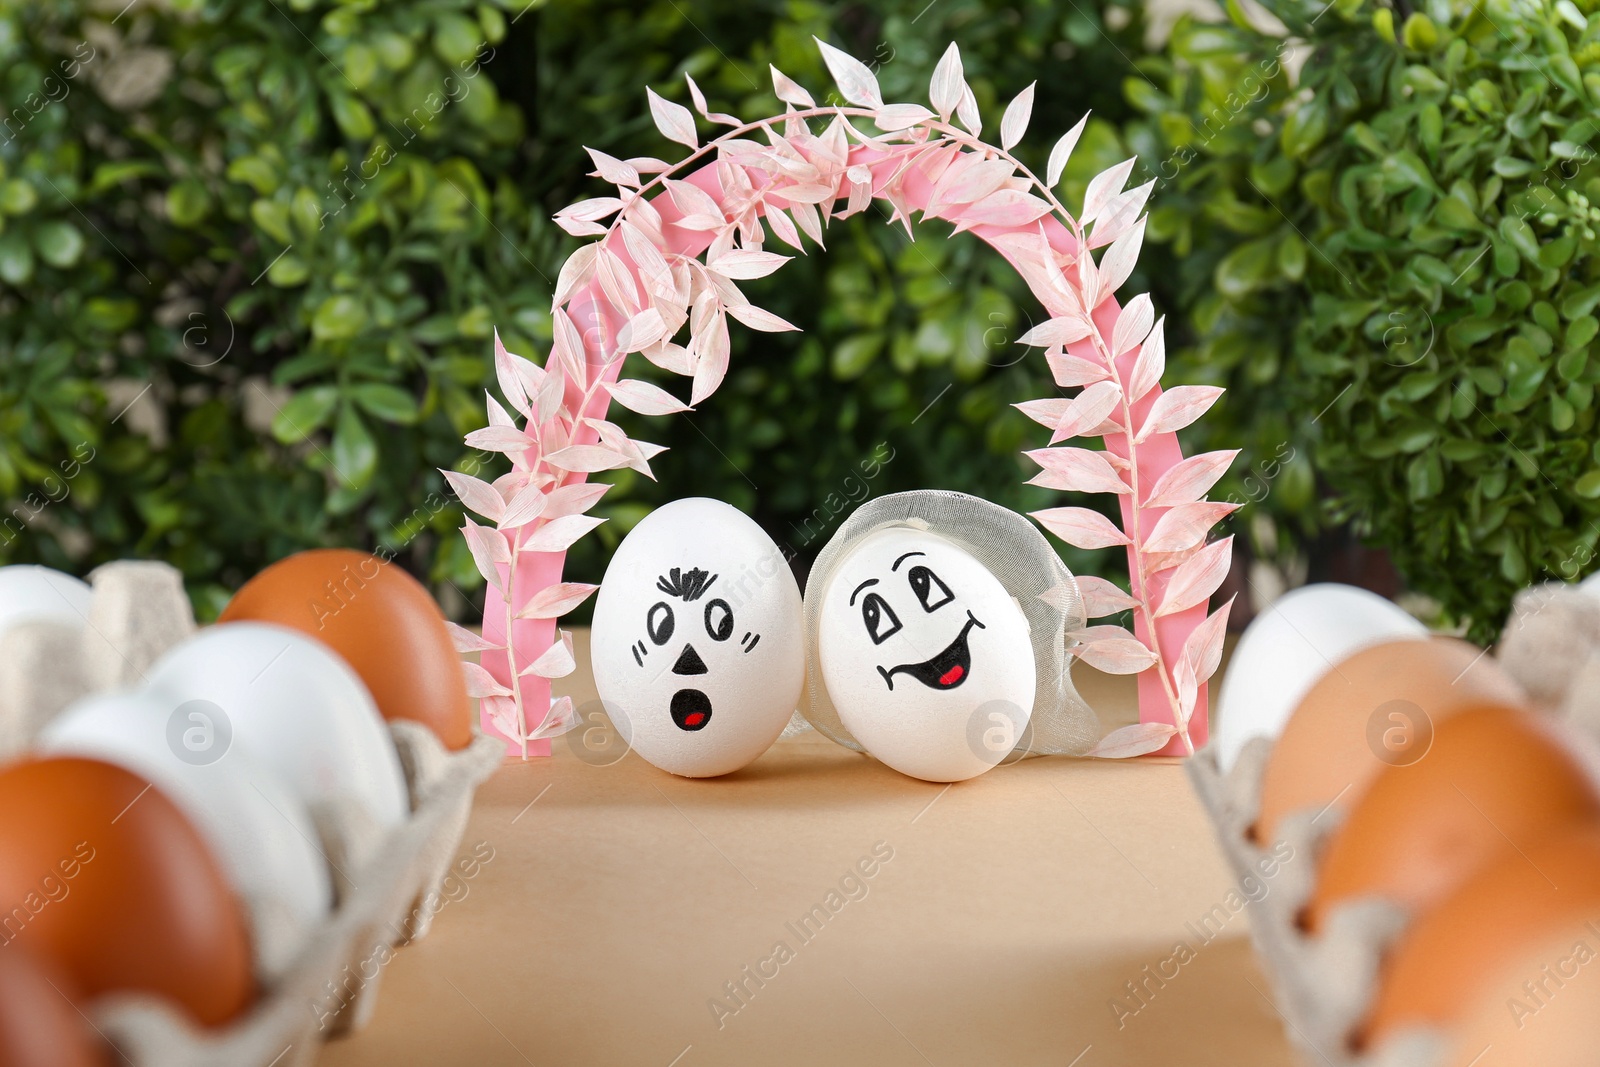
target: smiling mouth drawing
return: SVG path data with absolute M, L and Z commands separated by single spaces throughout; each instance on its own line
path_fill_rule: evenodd
M 712 707 L 709 699 L 703 692 L 693 689 L 682 689 L 673 694 L 670 706 L 671 716 L 675 724 L 681 729 L 687 732 L 694 732 L 704 728 L 708 724 L 712 714 Z
M 876 667 L 891 691 L 894 687 L 893 676 L 904 672 L 932 689 L 949 690 L 961 685 L 970 674 L 970 653 L 968 645 L 968 636 L 972 627 L 985 628 L 969 610 L 968 620 L 954 640 L 943 650 L 931 658 L 920 663 L 899 665 L 887 670 L 881 666 Z

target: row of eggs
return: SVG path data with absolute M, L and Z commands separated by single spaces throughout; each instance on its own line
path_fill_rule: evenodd
M 132 690 L 86 696 L 50 720 L 27 753 L 0 771 L 0 1063 L 105 1063 L 106 1050 L 86 1035 L 73 1001 L 118 992 L 160 995 L 202 1026 L 228 1023 L 290 969 L 343 890 L 327 848 L 330 832 L 342 833 L 347 864 L 369 856 L 412 811 L 405 775 L 385 721 L 409 720 L 433 732 L 445 749 L 460 749 L 472 740 L 471 704 L 458 657 L 438 607 L 416 579 L 364 553 L 334 550 L 301 553 L 262 571 L 238 592 L 219 621 L 169 650 Z M 0 636 L 18 624 L 42 620 L 82 628 L 90 617 L 90 586 L 39 566 L 0 567 Z M 39 995 L 52 985 L 70 995 Z
M 1580 964 L 1600 953 L 1600 831 L 1600 765 L 1588 739 L 1538 710 L 1495 660 L 1468 643 L 1430 634 L 1390 601 L 1351 587 L 1315 584 L 1289 593 L 1247 628 L 1234 652 L 1219 695 L 1213 751 L 1222 771 L 1234 769 L 1257 737 L 1268 742 L 1251 838 L 1269 850 L 1328 817 L 1335 827 L 1317 853 L 1314 888 L 1299 923 L 1312 944 L 1347 936 L 1357 903 L 1378 897 L 1403 908 L 1405 927 L 1383 955 L 1371 1002 L 1351 1043 L 1376 1051 L 1410 1031 L 1433 1028 L 1452 1036 L 1451 1067 L 1589 1063 L 1593 1013 L 1600 1009 L 1600 977 L 1579 973 Z

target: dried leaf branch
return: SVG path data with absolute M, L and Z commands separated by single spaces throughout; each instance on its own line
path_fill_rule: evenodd
M 714 393 L 728 371 L 729 320 L 768 333 L 797 328 L 749 301 L 736 283 L 769 275 L 791 257 L 769 250 L 769 241 L 804 253 L 806 240 L 821 247 L 828 223 L 883 199 L 910 233 L 913 214 L 941 218 L 990 242 L 1015 265 L 1052 316 L 1021 340 L 1044 348 L 1057 385 L 1079 392 L 1017 405 L 1052 431 L 1048 447 L 1026 453 L 1043 468 L 1032 483 L 1066 491 L 1111 493 L 1123 498 L 1123 528 L 1084 507 L 1059 507 L 1034 515 L 1050 531 L 1079 547 L 1127 546 L 1133 579 L 1131 595 L 1095 578 L 1080 583 L 1094 615 L 1134 610 L 1137 630 L 1097 625 L 1074 635 L 1073 653 L 1104 671 L 1158 671 L 1171 723 L 1147 721 L 1105 739 L 1094 754 L 1121 757 L 1159 749 L 1177 737 L 1188 752 L 1198 693 L 1217 666 L 1227 607 L 1206 618 L 1204 604 L 1225 575 L 1229 539 L 1206 544 L 1207 531 L 1232 508 L 1202 499 L 1234 454 L 1214 453 L 1181 461 L 1173 433 L 1203 415 L 1221 392 L 1205 387 L 1158 388 L 1165 365 L 1162 325 L 1143 294 L 1119 310 L 1112 296 L 1131 273 L 1144 236 L 1143 208 L 1153 183 L 1125 191 L 1132 159 L 1092 180 L 1081 213 L 1073 217 L 1052 192 L 1084 127 L 1083 121 L 1056 142 L 1041 180 L 1010 152 L 1024 137 L 1032 111 L 1033 85 L 1010 102 L 1000 123 L 1000 148 L 982 141 L 982 119 L 953 43 L 933 73 L 929 107 L 884 101 L 870 68 L 819 40 L 825 60 L 848 106 L 818 107 L 807 91 L 773 68 L 774 91 L 787 110 L 753 122 L 710 111 L 691 77 L 687 89 L 701 120 L 731 128 L 702 145 L 691 110 L 648 90 L 651 115 L 663 136 L 690 149 L 676 164 L 645 156 L 623 160 L 590 148 L 596 176 L 616 190 L 566 207 L 554 219 L 571 234 L 594 237 L 563 264 L 553 295 L 554 344 L 542 367 L 495 344 L 501 401 L 488 397 L 488 426 L 466 436 L 468 445 L 507 456 L 512 470 L 491 483 L 446 471 L 461 502 L 492 525 L 468 521 L 462 533 L 491 590 L 482 639 L 457 634 L 463 651 L 484 656 L 471 675 L 486 725 L 522 750 L 573 726 L 571 700 L 549 703 L 549 682 L 572 671 L 571 639 L 553 623 L 593 592 L 593 587 L 559 582 L 566 547 L 602 521 L 586 514 L 607 488 L 585 484 L 590 473 L 628 467 L 647 475 L 660 446 L 631 439 L 604 415 L 611 402 L 652 417 L 689 410 Z M 617 376 L 632 353 L 692 382 L 687 403 L 656 385 Z M 1102 451 L 1060 445 L 1073 437 L 1105 437 Z

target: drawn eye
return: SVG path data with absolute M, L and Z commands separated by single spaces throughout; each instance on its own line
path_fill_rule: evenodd
M 932 612 L 953 600 L 953 594 L 937 575 L 925 566 L 919 565 L 911 568 L 908 572 L 908 579 L 912 589 L 927 613 Z
M 732 608 L 723 599 L 713 599 L 707 603 L 704 614 L 704 621 L 707 632 L 714 640 L 723 641 L 730 637 L 734 626 Z
M 675 619 L 671 606 L 664 602 L 659 602 L 650 608 L 647 614 L 647 631 L 652 641 L 658 646 L 666 644 L 672 637 L 675 627 Z
M 870 593 L 862 600 L 862 611 L 864 624 L 875 645 L 881 643 L 901 629 L 901 623 L 887 602 L 876 593 Z

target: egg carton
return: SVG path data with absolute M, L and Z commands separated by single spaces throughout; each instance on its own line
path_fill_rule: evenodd
M 1350 903 L 1330 913 L 1324 934 L 1309 937 L 1298 920 L 1312 893 L 1320 852 L 1337 826 L 1340 815 L 1330 809 L 1294 812 L 1282 820 L 1279 847 L 1294 850 L 1287 863 L 1260 847 L 1251 837 L 1271 742 L 1259 737 L 1248 742 L 1231 771 L 1221 772 L 1214 749 L 1203 750 L 1187 762 L 1187 772 L 1211 820 L 1224 855 L 1239 879 L 1263 880 L 1264 865 L 1276 867 L 1263 896 L 1251 907 L 1251 940 L 1275 990 L 1288 1035 L 1304 1062 L 1322 1067 L 1436 1067 L 1447 1053 L 1443 1033 L 1420 1031 L 1399 1035 L 1365 1056 L 1352 1051 L 1350 1038 L 1372 1005 L 1382 956 L 1406 925 L 1407 915 L 1397 904 L 1374 898 Z M 1593 767 L 1600 767 L 1600 598 L 1566 583 L 1549 583 L 1524 590 L 1517 598 L 1495 651 L 1496 661 L 1525 692 L 1533 706 L 1569 727 L 1577 754 Z
M 111 995 L 85 1005 L 93 1023 L 132 1067 L 292 1067 L 313 1064 L 323 1041 L 357 1030 L 371 1018 L 383 972 L 397 948 L 426 935 L 439 908 L 467 823 L 475 791 L 504 761 L 504 743 L 480 734 L 464 750 L 448 752 L 430 730 L 413 722 L 388 723 L 406 779 L 412 816 L 376 841 L 358 819 L 318 818 L 319 843 L 334 875 L 336 904 L 328 919 L 310 935 L 297 960 L 262 993 L 246 1013 L 226 1026 L 201 1029 L 166 1001 L 145 995 Z M 47 621 L 19 625 L 0 638 L 0 760 L 16 755 L 59 712 L 82 696 L 135 684 L 163 653 L 196 631 L 179 573 L 161 563 L 116 563 L 93 573 L 90 613 L 82 630 Z

